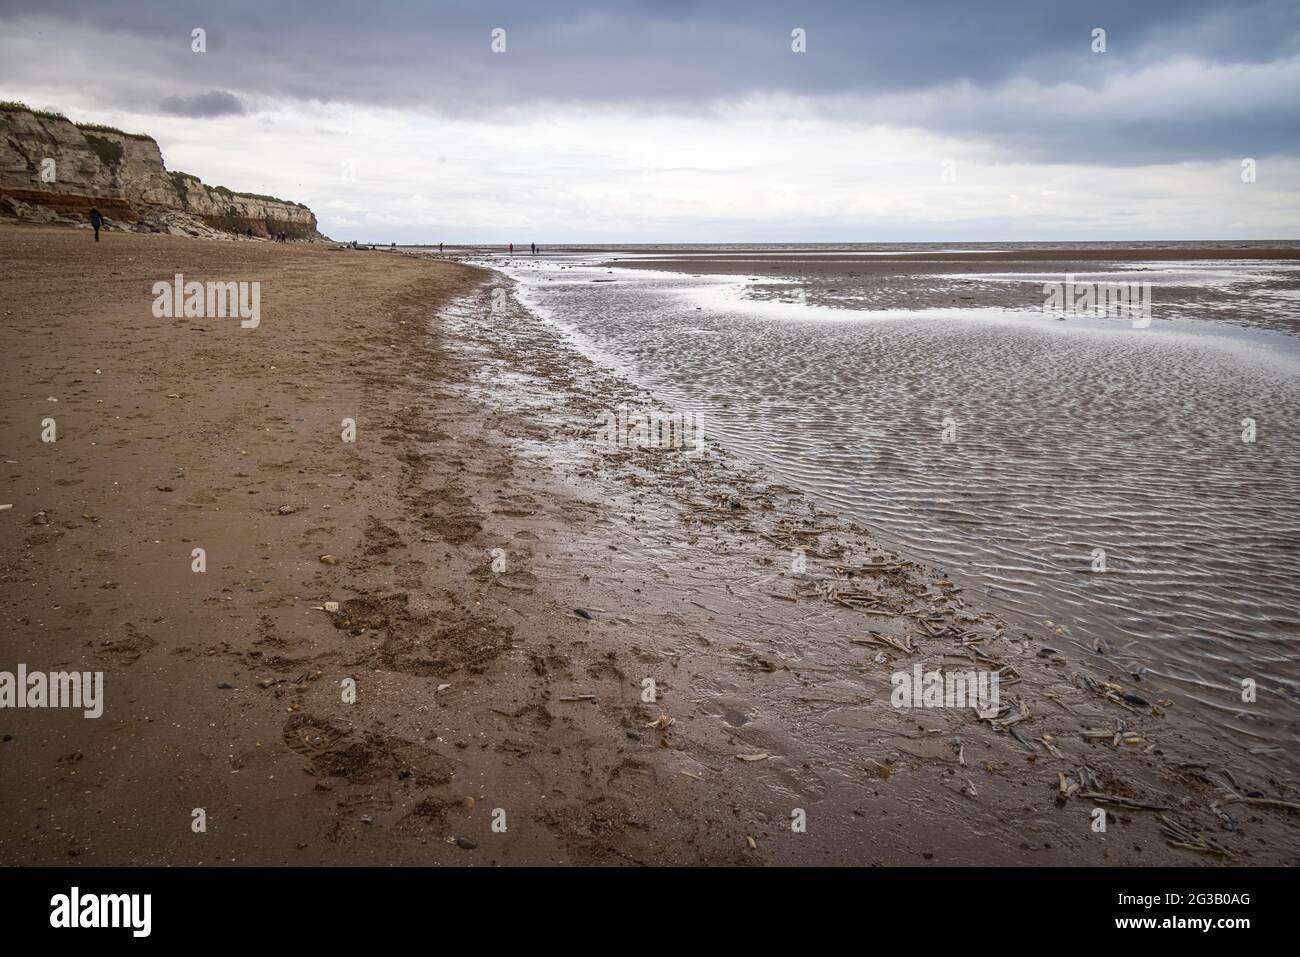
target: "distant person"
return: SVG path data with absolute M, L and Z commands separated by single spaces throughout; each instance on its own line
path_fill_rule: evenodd
M 440 255 L 443 253 L 443 243 L 440 242 L 438 246 Z
M 530 243 L 531 249 L 531 253 L 534 257 L 537 253 L 537 247 L 535 243 Z
M 513 255 L 513 242 L 509 243 L 509 253 L 512 258 Z
M 252 231 L 250 226 L 246 230 L 246 237 L 250 239 L 252 238 Z
M 99 234 L 103 221 L 102 215 L 96 207 L 92 206 L 89 215 L 90 222 L 94 231 L 94 238 L 97 243 L 99 240 Z

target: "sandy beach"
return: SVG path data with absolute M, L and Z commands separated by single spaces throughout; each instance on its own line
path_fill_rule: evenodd
M 611 449 L 599 441 L 599 418 L 622 405 L 654 410 L 657 401 L 590 362 L 513 299 L 505 276 L 432 257 L 111 233 L 96 246 L 86 231 L 0 227 L 0 266 L 6 287 L 0 409 L 8 510 L 0 512 L 0 598 L 10 624 L 0 639 L 0 669 L 103 671 L 104 711 L 94 720 L 68 710 L 6 709 L 1 716 L 0 783 L 6 794 L 0 862 L 11 864 L 1094 864 L 1295 863 L 1295 796 L 1283 782 L 1235 776 L 1225 751 L 1127 678 L 1074 660 L 1052 635 L 1007 627 L 964 596 L 943 572 L 878 549 L 862 528 L 826 512 L 725 449 Z M 1001 710 L 988 720 L 970 710 L 891 708 L 891 674 L 916 666 L 989 668 L 1003 677 Z M 261 324 L 251 329 L 230 318 L 154 318 L 151 286 L 179 272 L 188 280 L 261 282 Z M 1095 807 L 1109 813 L 1106 833 L 1091 829 Z M 41 441 L 49 417 L 58 440 Z

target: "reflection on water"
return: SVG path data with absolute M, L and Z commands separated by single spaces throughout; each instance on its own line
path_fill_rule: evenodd
M 1182 321 L 1138 331 L 1121 322 L 1057 323 L 1040 314 L 989 309 L 870 313 L 745 300 L 736 277 L 701 277 L 590 266 L 576 258 L 508 265 L 526 304 L 576 336 L 581 346 L 672 401 L 703 411 L 710 435 L 875 530 L 882 540 L 962 578 L 1012 621 L 1048 620 L 1067 629 L 1060 640 L 1107 651 L 1119 672 L 1142 673 L 1151 690 L 1204 704 L 1215 721 L 1261 752 L 1281 745 L 1295 755 L 1300 712 L 1300 577 L 1295 550 L 1300 539 L 1300 473 L 1295 424 L 1300 417 L 1300 365 L 1294 337 L 1219 323 Z M 1238 689 L 1244 677 L 1259 682 L 1259 703 L 1243 706 Z M 1255 422 L 1257 441 L 1242 441 L 1247 418 Z M 957 441 L 943 442 L 945 419 Z

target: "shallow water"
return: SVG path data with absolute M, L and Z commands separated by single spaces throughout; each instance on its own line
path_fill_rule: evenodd
M 1185 300 L 1177 318 L 1142 330 L 1114 319 L 1055 321 L 1039 312 L 988 308 L 867 311 L 753 300 L 739 279 L 603 267 L 600 256 L 575 255 L 491 262 L 516 280 L 524 303 L 570 333 L 582 349 L 684 408 L 702 412 L 709 435 L 874 530 L 883 542 L 947 570 L 1014 623 L 1051 622 L 1060 643 L 1105 650 L 1119 673 L 1140 673 L 1150 691 L 1194 708 L 1255 753 L 1296 761 L 1300 739 L 1300 480 L 1295 422 L 1300 418 L 1300 339 L 1271 328 L 1271 309 L 1245 325 L 1191 317 Z M 1184 287 L 1256 284 L 1271 264 L 1141 264 Z M 1258 682 L 1258 702 L 1243 705 L 1239 688 L 1246 677 Z M 1244 419 L 1255 421 L 1256 441 L 1243 441 Z

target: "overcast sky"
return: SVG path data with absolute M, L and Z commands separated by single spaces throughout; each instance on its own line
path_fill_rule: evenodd
M 1046 0 L 859 2 L 483 2 L 139 2 L 0 0 L 0 97 L 156 136 L 168 165 L 224 186 L 305 201 L 334 238 L 406 242 L 697 242 L 1223 238 L 1300 238 L 1300 3 L 1295 0 L 1064 2 Z M 192 51 L 194 29 L 206 32 L 206 53 Z M 1244 159 L 1255 160 L 1255 182 L 1242 182 Z M 1093 52 L 1097 28 L 1105 31 L 1105 52 Z M 504 30 L 504 53 L 492 49 L 496 29 Z M 801 29 L 807 52 L 792 50 Z

